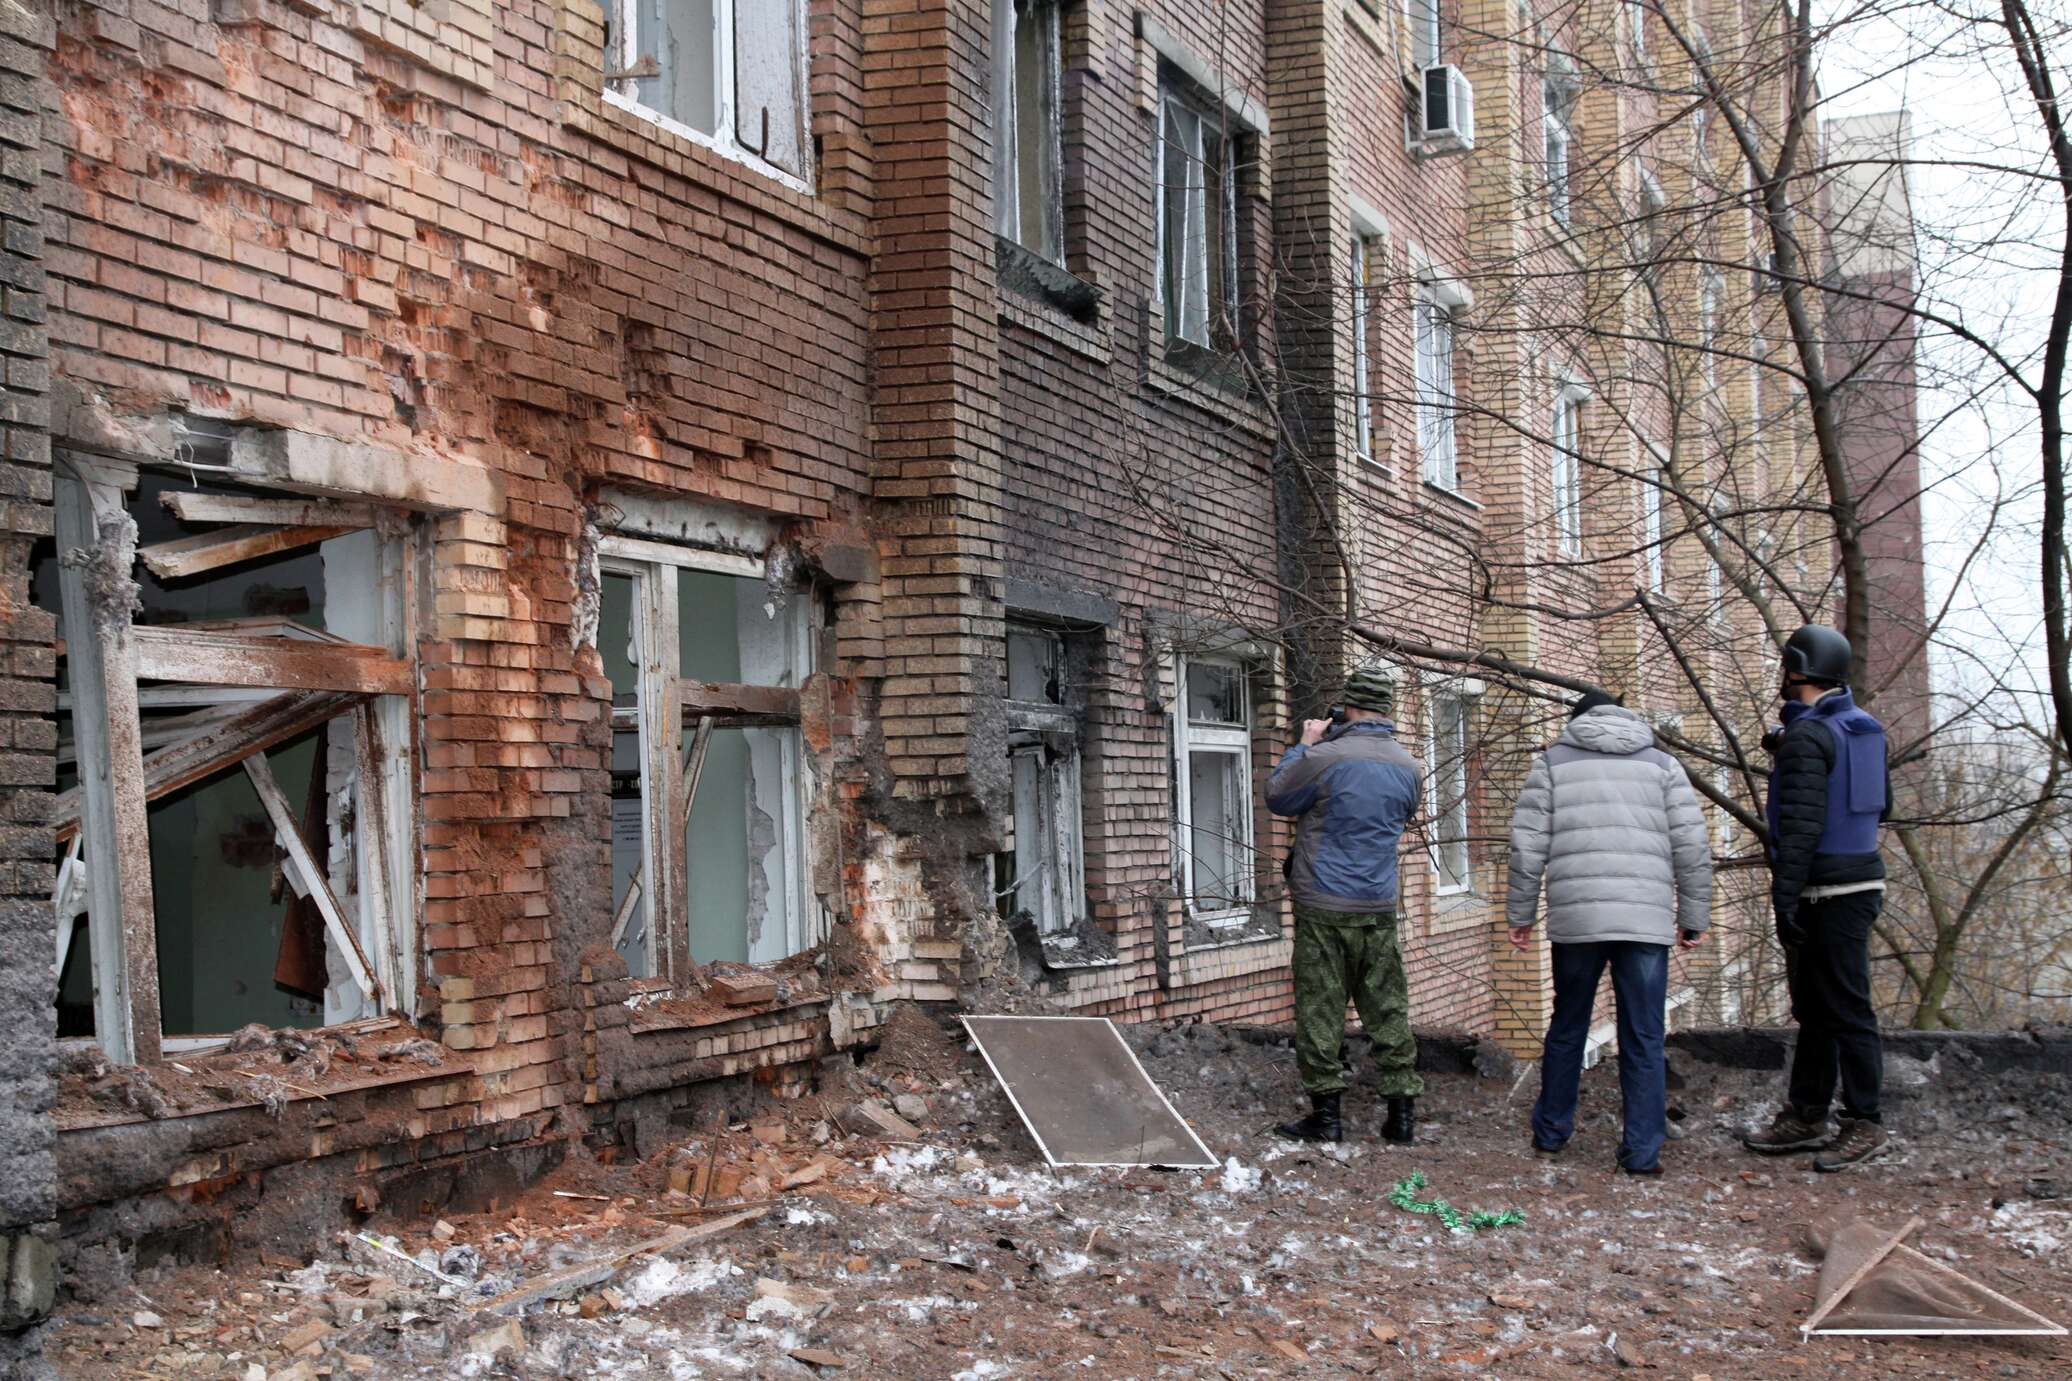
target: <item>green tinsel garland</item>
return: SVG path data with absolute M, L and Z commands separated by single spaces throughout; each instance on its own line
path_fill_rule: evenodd
M 1407 1178 L 1396 1183 L 1388 1196 L 1390 1202 L 1401 1209 L 1415 1213 L 1436 1215 L 1449 1230 L 1456 1232 L 1494 1228 L 1522 1224 L 1525 1220 L 1520 1212 L 1511 1208 L 1495 1213 L 1476 1211 L 1463 1218 L 1459 1211 L 1444 1199 L 1419 1200 L 1415 1195 L 1429 1183 L 1422 1172 L 1415 1172 Z

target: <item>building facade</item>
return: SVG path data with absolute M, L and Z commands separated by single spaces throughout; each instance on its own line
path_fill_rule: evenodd
M 1321 713 L 1350 663 L 1386 654 L 1400 666 L 1403 730 L 1431 779 L 1404 895 L 1418 1019 L 1531 1047 L 1545 1021 L 1546 961 L 1501 947 L 1500 838 L 1510 790 L 1560 717 L 1553 694 L 1499 689 L 1431 650 L 1470 649 L 1625 691 L 1669 722 L 1692 698 L 1655 644 L 1669 627 L 1709 630 L 1689 656 L 1727 676 L 1750 639 L 1683 509 L 1746 468 L 1713 428 L 1680 443 L 1675 360 L 1612 357 L 1607 312 L 1749 320 L 1679 254 L 1630 264 L 1654 172 L 1621 152 L 1651 99 L 1600 77 L 1636 55 L 1621 5 L 1521 44 L 1493 5 L 1095 0 L 860 0 L 660 6 L 632 0 L 61 0 L 7 29 L 8 351 L 11 937 L 58 960 L 11 965 L 24 1071 L 6 1087 L 26 1124 L 62 1070 L 51 1145 L 18 1143 L 45 1176 L 6 1219 L 86 1265 L 311 1239 L 380 1205 L 481 1197 L 541 1171 L 575 1139 L 640 1154 L 749 1089 L 795 1090 L 904 1001 L 984 1003 L 991 983 L 1030 984 L 1062 1008 L 1132 1020 L 1282 1021 L 1292 1002 L 1278 864 L 1286 839 L 1260 788 L 1298 718 Z M 1474 137 L 1429 118 L 1426 69 L 1451 63 L 1474 93 Z M 1758 370 L 1726 371 L 1701 406 L 1760 417 Z M 1585 621 L 1546 614 L 1676 588 L 1683 600 Z

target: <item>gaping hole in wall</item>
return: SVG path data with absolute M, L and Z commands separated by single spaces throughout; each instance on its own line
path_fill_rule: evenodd
M 276 497 L 164 475 L 59 476 L 57 538 L 36 554 L 33 597 L 60 619 L 55 985 L 61 1036 L 96 1037 L 116 1060 L 147 1056 L 168 1042 L 223 1036 L 243 1026 L 314 1027 L 377 1014 L 412 981 L 400 959 L 397 906 L 415 869 L 410 792 L 404 524 L 359 505 Z
M 772 963 L 817 945 L 823 932 L 809 886 L 804 813 L 810 767 L 800 733 L 799 689 L 809 668 L 808 601 L 803 593 L 777 594 L 763 577 L 702 568 L 696 551 L 605 537 L 597 648 L 613 690 L 613 941 L 636 978 L 670 978 L 679 946 L 687 963 Z

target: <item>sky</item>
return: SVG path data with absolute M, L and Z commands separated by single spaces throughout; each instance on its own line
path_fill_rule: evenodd
M 1903 109 L 1911 116 L 1916 164 L 1909 170 L 1925 301 L 2025 365 L 2031 378 L 2057 280 L 2052 266 L 2064 228 L 2052 187 L 2027 176 L 2045 167 L 2042 130 L 2002 31 L 1992 24 L 1998 5 L 1978 5 L 1979 22 L 1967 26 L 1951 7 L 1880 0 L 1876 13 L 1833 5 L 1818 65 L 1824 112 L 1829 118 Z M 1938 692 L 1946 696 L 1994 684 L 2023 688 L 2028 712 L 2041 713 L 2036 693 L 2045 683 L 2037 548 L 2041 514 L 2035 402 L 2010 386 L 1984 388 L 1992 376 L 1976 347 L 1933 333 L 1922 342 L 1924 539 L 1931 611 L 1947 600 L 1951 609 L 1932 666 Z M 2072 43 L 2058 42 L 2053 56 L 2072 68 Z M 2048 14 L 2054 37 L 2064 39 L 2062 15 Z M 1983 536 L 1987 543 L 1960 578 L 1960 569 Z

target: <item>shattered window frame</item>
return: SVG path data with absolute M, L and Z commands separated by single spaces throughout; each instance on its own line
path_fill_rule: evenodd
M 1061 0 L 994 0 L 993 127 L 995 233 L 1056 264 L 1064 263 L 1064 199 L 1061 76 L 1062 69 Z
M 1033 623 L 1013 622 L 1008 625 L 1006 714 L 1014 840 L 1006 855 L 1013 872 L 996 883 L 1001 913 L 1028 912 L 1041 936 L 1068 934 L 1087 916 L 1082 788 L 1084 747 L 1081 719 L 1066 688 L 1069 652 L 1062 632 Z M 1017 693 L 1032 688 L 1015 675 L 1022 651 L 1041 657 L 1050 671 L 1036 697 Z
M 206 491 L 184 467 L 135 464 L 60 452 L 54 477 L 55 565 L 61 592 L 67 692 L 79 784 L 56 798 L 52 831 L 61 851 L 53 892 L 54 984 L 61 983 L 82 913 L 93 989 L 93 1034 L 64 1039 L 93 1045 L 113 1064 L 140 1064 L 227 1044 L 234 1031 L 167 1034 L 151 850 L 151 803 L 243 770 L 260 804 L 286 887 L 318 913 L 327 974 L 318 1031 L 416 1010 L 421 886 L 415 723 L 419 526 L 400 509 L 369 500 L 314 498 L 241 473 Z M 353 566 L 375 592 L 356 616 L 381 642 L 356 642 L 331 626 L 351 602 L 327 598 L 325 628 L 281 616 L 154 623 L 134 597 L 140 565 L 160 581 L 211 578 L 261 559 L 298 552 Z M 315 846 L 272 772 L 267 752 L 324 729 L 310 794 L 322 783 L 330 838 Z M 167 477 L 161 499 L 184 533 L 177 539 L 139 544 L 136 518 L 147 475 Z M 109 556 L 98 581 L 84 572 L 90 550 Z M 330 725 L 350 724 L 349 742 L 333 742 Z M 113 899 L 96 914 L 95 894 Z
M 1253 779 L 1253 748 L 1257 722 L 1251 667 L 1243 658 L 1229 655 L 1175 655 L 1172 713 L 1175 828 L 1175 882 L 1190 916 L 1214 929 L 1234 929 L 1249 922 L 1256 899 L 1256 803 Z M 1224 838 L 1230 854 L 1227 881 L 1232 887 L 1225 906 L 1202 906 L 1198 889 L 1194 810 L 1196 755 L 1235 761 L 1232 776 L 1225 782 L 1223 794 L 1226 814 L 1235 817 L 1237 832 Z M 1210 721 L 1193 716 L 1190 691 L 1191 666 L 1225 668 L 1233 672 L 1241 703 L 1238 720 Z
M 655 51 L 643 30 L 643 16 L 669 30 L 662 12 L 673 0 L 609 0 L 603 97 L 608 103 L 800 191 L 810 193 L 813 173 L 810 110 L 810 34 L 805 0 L 693 0 L 688 8 L 708 10 L 711 27 L 709 71 L 697 73 L 709 85 L 692 93 L 708 102 L 709 130 L 663 106 L 672 104 L 660 86 L 679 75 L 671 63 L 676 54 Z M 770 62 L 744 70 L 742 38 L 760 36 L 772 23 L 789 27 L 790 62 Z M 757 134 L 751 139 L 744 127 L 750 120 L 742 103 L 744 86 L 777 81 L 774 92 L 790 109 L 772 117 L 773 105 L 764 104 L 755 120 Z M 773 156 L 773 140 L 782 137 L 783 155 Z
M 1226 352 L 1236 349 L 1243 335 L 1243 265 L 1239 244 L 1239 223 L 1245 206 L 1236 171 L 1252 131 L 1232 118 L 1225 107 L 1175 68 L 1161 64 L 1158 89 L 1158 136 L 1155 163 L 1156 290 L 1164 322 L 1164 353 L 1184 356 L 1190 350 Z
M 763 873 L 762 925 L 740 936 L 748 964 L 771 965 L 812 949 L 826 940 L 827 920 L 812 891 L 807 803 L 814 764 L 802 735 L 801 687 L 813 670 L 813 627 L 809 590 L 771 588 L 766 559 L 612 533 L 598 538 L 598 572 L 634 577 L 639 687 L 634 706 L 613 708 L 614 731 L 639 730 L 642 836 L 638 864 L 625 891 L 619 890 L 615 863 L 611 943 L 620 950 L 634 923 L 630 903 L 646 911 L 643 963 L 630 963 L 635 999 L 683 989 L 694 972 L 721 955 L 700 954 L 692 939 L 693 871 L 689 839 L 695 806 L 711 797 L 699 779 L 712 743 L 723 733 L 761 736 L 741 750 L 751 759 L 745 780 L 752 795 L 742 806 L 775 805 L 767 814 L 778 878 Z M 778 625 L 773 651 L 760 649 L 777 670 L 762 670 L 731 683 L 704 682 L 683 674 L 684 620 L 677 589 L 685 574 L 705 574 L 756 582 L 765 615 Z M 755 876 L 747 879 L 753 909 Z

